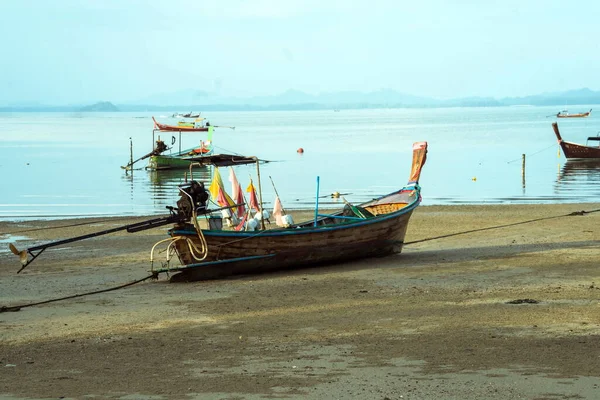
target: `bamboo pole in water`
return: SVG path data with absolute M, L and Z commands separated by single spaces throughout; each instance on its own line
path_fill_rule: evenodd
M 129 165 L 132 166 L 133 166 L 133 150 L 132 139 L 130 136 L 130 161 Z
M 525 175 L 526 159 L 526 155 L 524 154 L 522 154 L 522 171 L 521 169 L 522 175 L 522 187 L 525 188 Z

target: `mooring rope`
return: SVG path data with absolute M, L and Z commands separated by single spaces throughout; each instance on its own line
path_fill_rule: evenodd
M 546 220 L 554 219 L 559 218 L 570 216 L 578 216 L 596 212 L 600 212 L 600 209 L 594 209 L 596 210 L 586 211 L 585 210 L 573 212 L 567 214 L 555 216 L 538 218 L 524 221 L 501 225 L 476 229 L 460 232 L 433 237 L 424 239 L 417 240 L 409 242 L 405 242 L 404 245 L 414 244 L 434 240 L 446 238 L 460 235 L 484 231 L 489 230 L 497 229 L 519 225 Z
M 531 157 L 549 149 L 556 146 L 556 144 L 553 144 L 549 146 L 535 152 L 530 154 L 526 155 L 527 157 Z M 522 160 L 522 157 L 509 161 L 507 161 L 507 164 L 510 164 L 517 161 Z
M 145 277 L 125 284 L 105 289 L 100 290 L 51 299 L 43 301 L 12 306 L 0 306 L 0 313 L 7 312 L 14 312 L 19 311 L 23 308 L 55 302 L 65 300 L 113 291 L 135 285 L 152 278 L 157 278 L 158 273 L 155 272 Z M 433 237 L 404 243 L 404 245 L 414 244 L 466 234 L 484 231 L 488 230 L 504 228 L 514 226 L 547 220 L 560 218 L 570 216 L 579 216 L 596 212 L 600 212 L 600 208 L 595 210 L 587 211 L 583 210 L 561 215 L 539 218 L 502 225 L 495 226 L 476 229 Z M 257 234 L 251 236 L 256 236 L 262 232 Z
M 70 299 L 96 294 L 108 292 L 124 288 L 147 280 L 151 278 L 156 278 L 158 273 L 154 273 L 145 277 L 128 283 L 106 289 L 99 290 L 78 294 L 68 296 L 64 297 L 51 299 L 43 301 L 19 305 L 11 306 L 0 306 L 0 313 L 7 312 L 14 312 L 19 311 L 23 308 L 55 302 Z

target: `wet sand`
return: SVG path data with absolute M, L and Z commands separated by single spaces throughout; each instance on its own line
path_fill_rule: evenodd
M 0 313 L 0 397 L 4 399 L 45 398 L 196 399 L 332 399 L 600 399 L 600 204 L 563 205 L 459 206 L 419 207 L 412 216 L 402 254 L 323 267 L 194 283 L 169 283 L 166 276 L 114 291 Z M 4 243 L 0 243 L 0 306 L 12 306 L 113 287 L 148 276 L 150 248 L 165 235 L 165 227 L 134 234 L 116 233 L 47 250 L 18 276 L 19 262 Z M 8 234 L 29 238 L 18 246 L 66 238 L 137 221 L 143 218 L 77 220 L 0 223 L 0 241 Z

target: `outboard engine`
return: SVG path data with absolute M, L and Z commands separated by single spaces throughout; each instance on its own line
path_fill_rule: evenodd
M 160 140 L 160 138 L 156 141 L 156 145 L 152 153 L 154 155 L 158 155 L 168 150 L 168 148 L 164 141 Z
M 184 192 L 180 194 L 180 199 L 177 201 L 178 215 L 186 220 L 190 220 L 193 214 L 193 210 L 195 210 L 197 214 L 206 214 L 207 202 L 209 198 L 209 194 L 205 188 L 203 183 L 192 180 L 191 182 L 179 186 L 180 190 Z

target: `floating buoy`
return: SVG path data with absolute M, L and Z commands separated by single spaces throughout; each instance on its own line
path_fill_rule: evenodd
M 334 198 L 338 198 L 340 197 L 340 193 L 339 192 L 335 192 L 331 194 L 331 197 Z
M 476 181 L 478 179 L 476 177 L 472 177 L 472 181 Z
M 300 154 L 304 153 L 304 149 L 302 148 L 298 148 L 297 151 L 297 153 L 301 153 Z

